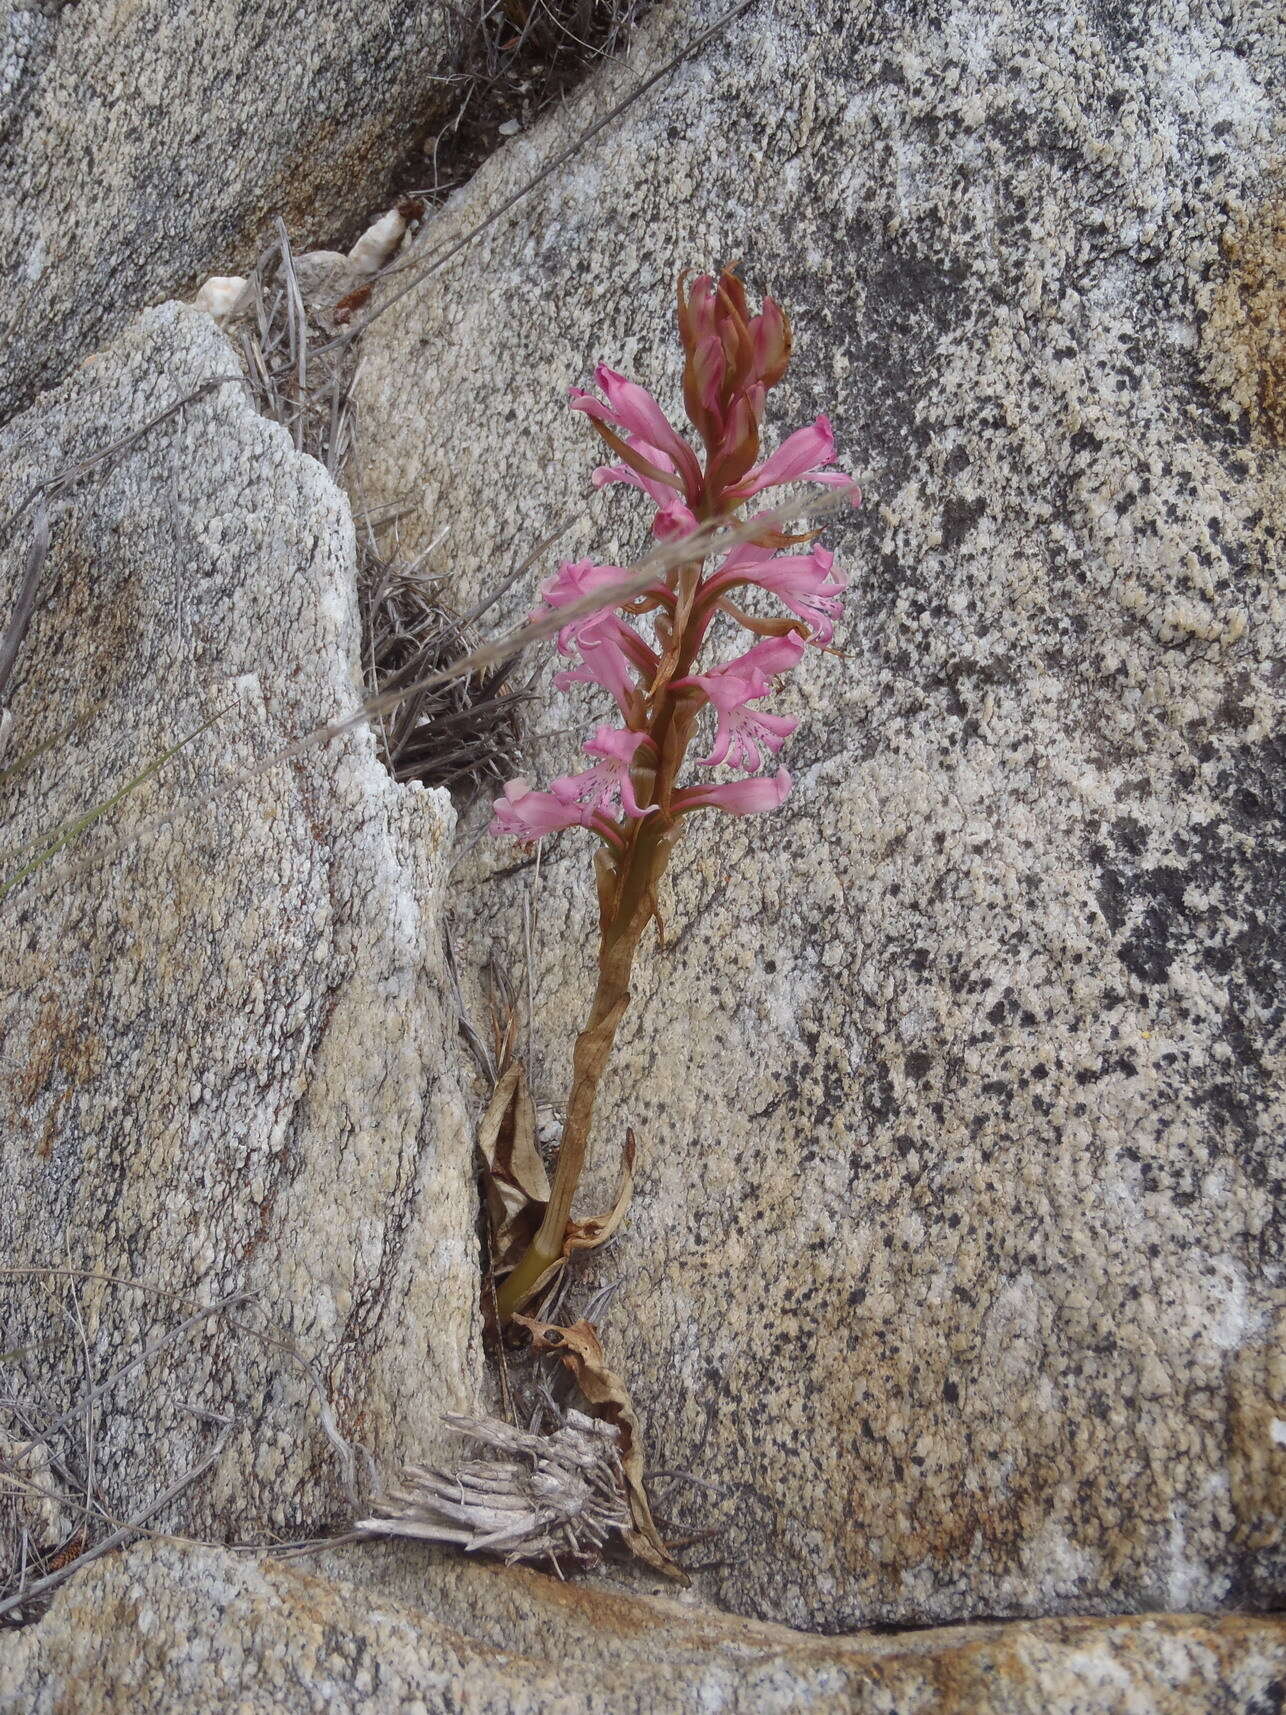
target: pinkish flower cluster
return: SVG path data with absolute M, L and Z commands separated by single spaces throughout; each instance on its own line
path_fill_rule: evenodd
M 705 576 L 698 565 L 680 566 L 637 595 L 570 621 L 557 634 L 558 651 L 575 664 L 556 675 L 555 685 L 594 684 L 611 694 L 623 725 L 600 726 L 583 748 L 595 765 L 539 791 L 520 778 L 496 801 L 492 832 L 531 841 L 570 825 L 591 828 L 618 854 L 627 853 L 633 830 L 655 815 L 666 825 L 694 810 L 711 806 L 739 816 L 776 808 L 790 792 L 790 775 L 775 759 L 797 721 L 762 707 L 808 647 L 830 646 L 846 583 L 826 548 L 782 554 L 811 539 L 783 537 L 766 515 L 763 534 L 733 549 Z M 857 484 L 833 466 L 835 441 L 826 416 L 797 431 L 766 459 L 758 456 L 766 393 L 783 377 L 791 338 L 784 313 L 771 299 L 751 318 L 740 280 L 727 270 L 718 280 L 703 275 L 679 301 L 679 327 L 685 350 L 684 398 L 687 416 L 703 442 L 704 457 L 673 427 L 650 392 L 604 364 L 594 373 L 599 395 L 572 388 L 571 408 L 585 413 L 618 460 L 595 471 L 595 485 L 625 483 L 643 491 L 657 507 L 653 531 L 661 539 L 678 540 L 708 521 L 729 517 L 752 496 L 800 480 L 840 487 L 858 504 Z M 622 582 L 622 567 L 566 561 L 542 588 L 542 612 L 555 611 Z M 680 786 L 676 779 L 697 716 L 707 706 L 714 714 L 713 741 L 697 767 L 729 767 L 748 777 L 739 781 Z M 719 621 L 732 621 L 758 639 L 733 659 L 696 671 L 707 638 Z M 752 617 L 730 599 L 742 588 L 757 588 L 778 598 L 788 612 L 775 619 Z M 637 622 L 650 614 L 655 637 L 649 642 Z

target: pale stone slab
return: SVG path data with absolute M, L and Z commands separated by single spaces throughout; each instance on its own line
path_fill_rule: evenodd
M 26 1349 L 3 1377 L 43 1423 L 81 1399 L 87 1370 L 101 1383 L 155 1340 L 163 1350 L 103 1393 L 94 1414 L 93 1465 L 109 1508 L 130 1518 L 214 1448 L 228 1420 L 230 1439 L 215 1471 L 151 1524 L 222 1537 L 311 1530 L 346 1509 L 304 1358 L 329 1394 L 340 1433 L 388 1457 L 429 1455 L 439 1444 L 438 1413 L 475 1404 L 479 1357 L 470 1126 L 456 1084 L 439 915 L 453 812 L 445 795 L 392 784 L 365 729 L 265 770 L 260 765 L 317 723 L 351 711 L 360 697 L 354 536 L 346 502 L 322 468 L 253 411 L 238 383 L 210 393 L 50 505 L 51 550 L 10 700 L 16 723 L 8 761 L 51 739 L 47 752 L 1 786 L 6 877 L 19 866 L 13 852 L 105 799 L 182 738 L 211 723 L 154 778 L 3 902 L 0 949 L 6 995 L 0 1038 L 0 1259 L 121 1277 L 78 1282 L 81 1334 L 64 1284 L 45 1276 L 0 1280 L 0 1347 Z M 237 373 L 231 349 L 206 316 L 169 304 L 143 319 L 0 435 L 1 512 L 29 486 L 151 418 L 213 377 Z M 233 1292 L 253 1295 L 236 1317 L 213 1316 L 164 1345 L 192 1304 L 208 1305 Z M 26 543 L 24 524 L 4 558 L 4 613 Z
M 41 1626 L 0 1640 L 0 1709 L 43 1715 L 74 1707 L 80 1715 L 173 1715 L 196 1709 L 258 1715 L 706 1715 L 1134 1715 L 1245 1715 L 1270 1707 L 1286 1663 L 1286 1633 L 1272 1617 L 1174 1615 L 1033 1621 L 820 1639 L 662 1599 L 649 1600 L 456 1562 L 388 1561 L 382 1574 L 332 1554 L 321 1577 L 308 1563 L 284 1564 L 212 1548 L 157 1545 L 93 1566 L 66 1588 Z

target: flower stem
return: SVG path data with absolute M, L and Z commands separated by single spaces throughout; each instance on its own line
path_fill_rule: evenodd
M 653 687 L 647 730 L 659 763 L 650 790 L 657 810 L 632 824 L 625 850 L 612 858 L 610 876 L 600 883 L 600 944 L 598 981 L 590 1016 L 574 1047 L 572 1087 L 549 1200 L 540 1226 L 525 1254 L 497 1291 L 497 1313 L 502 1324 L 524 1306 L 543 1275 L 562 1257 L 572 1203 L 586 1158 L 598 1087 L 629 999 L 633 963 L 642 934 L 657 911 L 656 892 L 682 825 L 670 819 L 668 809 L 692 723 L 680 716 L 680 694 L 670 691 L 670 682 L 688 671 L 710 617 L 698 607 L 701 561 L 693 561 L 677 569 L 675 607 L 681 633 L 662 681 Z

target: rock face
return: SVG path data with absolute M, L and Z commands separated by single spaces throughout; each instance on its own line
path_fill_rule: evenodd
M 323 1567 L 250 1559 L 212 1548 L 147 1546 L 89 1569 L 64 1591 L 44 1623 L 0 1645 L 0 1709 L 43 1715 L 74 1706 L 79 1715 L 163 1715 L 182 1709 L 411 1715 L 547 1715 L 551 1711 L 645 1715 L 714 1708 L 729 1715 L 1037 1715 L 1191 1715 L 1236 1715 L 1271 1707 L 1286 1661 L 1282 1626 L 1266 1617 L 1183 1615 L 1036 1621 L 847 1639 L 812 1638 L 662 1600 L 647 1602 L 534 1575 L 389 1555 L 374 1571 L 332 1554 Z
M 638 1130 L 642 1163 L 627 1235 L 594 1276 L 624 1281 L 609 1324 L 610 1355 L 635 1386 L 656 1462 L 714 1483 L 691 1520 L 723 1527 L 704 1589 L 738 1611 L 831 1630 L 868 1622 L 1272 1603 L 1282 1569 L 1280 1208 L 1283 778 L 1275 661 L 1280 655 L 1281 355 L 1272 333 L 1281 207 L 1267 181 L 1281 21 L 1269 6 L 959 6 L 919 19 L 914 8 L 784 3 L 752 12 L 370 330 L 360 393 L 369 500 L 421 495 L 423 542 L 450 520 L 449 563 L 485 587 L 584 496 L 595 445 L 563 397 L 603 357 L 679 404 L 671 304 L 676 273 L 741 256 L 750 291 L 771 290 L 793 312 L 798 357 L 777 419 L 783 432 L 825 408 L 868 498 L 861 517 L 826 528 L 853 580 L 843 655 L 816 657 L 795 696 L 794 795 L 771 819 L 697 821 L 669 874 L 666 947 L 645 960 L 599 1113 L 604 1174 L 627 1122 Z M 590 990 L 592 894 L 586 845 L 567 835 L 544 854 L 533 902 L 536 1080 L 557 1101 Z M 716 11 L 687 2 L 657 14 L 621 68 L 486 168 L 430 241 L 443 244 L 503 199 Z M 462 939 L 520 965 L 531 872 L 488 845 L 456 891 Z M 616 562 L 642 545 L 631 497 L 615 489 L 559 547 Z M 530 748 L 533 775 L 562 772 L 599 705 L 555 698 Z
M 294 237 L 332 238 L 379 207 L 398 157 L 445 96 L 441 82 L 456 29 L 447 8 L 401 0 L 380 7 L 220 0 L 193 13 L 153 0 L 126 7 L 107 0 L 6 6 L 0 28 L 0 179 L 9 191 L 0 215 L 0 422 L 116 331 L 143 305 L 194 288 L 205 274 L 246 270 L 273 214 L 283 214 Z
M 130 1518 L 226 1441 L 212 1473 L 150 1522 L 217 1537 L 308 1528 L 343 1509 L 337 1464 L 320 1430 L 312 1375 L 333 1399 L 340 1434 L 395 1456 L 433 1452 L 439 1411 L 475 1404 L 477 1295 L 469 1130 L 451 1070 L 439 923 L 444 853 L 455 819 L 445 795 L 392 786 L 365 730 L 267 769 L 260 766 L 302 732 L 353 707 L 359 696 L 354 540 L 348 507 L 323 470 L 253 412 L 236 384 L 212 391 L 50 504 L 51 549 L 11 698 L 16 723 L 8 762 L 53 739 L 50 750 L 4 780 L 5 877 L 53 830 L 110 796 L 182 738 L 198 735 L 90 835 L 41 868 L 3 901 L 0 948 L 8 997 L 0 1037 L 0 1259 L 42 1271 L 0 1281 L 5 1350 L 22 1349 L 3 1382 L 43 1424 L 66 1408 L 78 1424 L 87 1370 L 97 1384 L 93 1463 L 112 1513 Z M 25 491 L 237 366 L 209 318 L 172 304 L 153 312 L 2 434 L 3 513 Z M 236 1292 L 252 1301 L 179 1328 L 190 1312 Z M 24 543 L 22 529 L 6 554 L 4 612 Z M 111 1277 L 70 1280 L 59 1267 Z

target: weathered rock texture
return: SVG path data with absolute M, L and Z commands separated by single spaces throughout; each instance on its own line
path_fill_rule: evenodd
M 444 5 L 401 0 L 385 5 L 219 0 L 194 10 L 152 0 L 126 6 L 111 0 L 47 1 L 5 6 L 0 18 L 0 247 L 0 422 L 54 382 L 147 303 L 193 289 L 207 273 L 245 272 L 273 214 L 282 213 L 296 239 L 333 238 L 380 206 L 398 155 L 451 96 L 441 80 L 459 26 Z
M 1235 1715 L 1272 1708 L 1286 1664 L 1286 1636 L 1273 1619 L 1188 1615 L 1038 1621 L 846 1639 L 813 1638 L 660 1600 L 649 1602 L 527 1574 L 389 1555 L 377 1573 L 332 1554 L 324 1567 L 249 1559 L 216 1549 L 148 1546 L 88 1570 L 64 1592 L 43 1624 L 0 1645 L 0 1710 L 45 1715 L 74 1707 L 80 1715 L 166 1715 L 185 1709 L 419 1715 L 649 1715 L 715 1710 L 728 1715 L 1134 1715 Z
M 596 443 L 562 399 L 601 356 L 679 401 L 670 305 L 677 271 L 740 256 L 751 291 L 772 289 L 795 316 L 798 358 L 777 415 L 782 431 L 826 408 L 869 500 L 859 520 L 826 525 L 854 579 L 844 655 L 814 656 L 793 701 L 795 794 L 771 820 L 698 823 L 670 871 L 666 948 L 646 960 L 599 1115 L 605 1173 L 627 1122 L 639 1132 L 642 1169 L 627 1236 L 598 1273 L 624 1280 L 609 1323 L 610 1356 L 635 1385 L 657 1462 L 721 1485 L 690 1517 L 723 1528 L 703 1587 L 737 1610 L 808 1625 L 1272 1603 L 1282 1569 L 1280 1260 L 1282 758 L 1274 660 L 1280 657 L 1281 351 L 1273 331 L 1281 196 L 1265 176 L 1278 135 L 1271 77 L 1283 54 L 1280 9 L 1267 5 L 803 5 L 759 6 L 370 331 L 361 392 L 369 498 L 420 494 L 423 538 L 451 523 L 441 560 L 481 588 L 583 497 Z M 586 843 L 568 836 L 543 856 L 534 939 L 538 1081 L 557 1100 L 589 993 L 593 914 Z M 431 240 L 444 241 L 499 201 L 715 10 L 686 2 L 658 14 L 622 70 L 488 166 Z M 487 847 L 456 895 L 464 940 L 520 963 L 530 870 Z M 632 497 L 613 489 L 561 547 L 612 561 L 641 545 Z M 561 771 L 597 704 L 555 699 L 532 772 Z
M 439 899 L 453 813 L 444 795 L 392 786 L 364 730 L 265 770 L 258 766 L 313 725 L 354 707 L 359 695 L 354 539 L 347 505 L 323 470 L 252 411 L 239 384 L 218 389 L 153 431 L 116 462 L 50 502 L 52 547 L 11 699 L 16 722 L 9 761 L 49 739 L 53 747 L 2 785 L 7 877 L 20 848 L 108 797 L 177 741 L 211 723 L 140 791 L 3 901 L 0 954 L 7 996 L 0 1034 L 0 1259 L 114 1276 L 78 1282 L 80 1330 L 64 1282 L 45 1276 L 0 1279 L 0 1345 L 27 1349 L 3 1376 L 43 1424 L 157 1340 L 164 1349 L 98 1399 L 92 1463 L 110 1511 L 129 1518 L 215 1446 L 222 1416 L 234 1426 L 217 1469 L 154 1522 L 218 1537 L 311 1527 L 343 1506 L 304 1358 L 334 1401 L 340 1432 L 393 1457 L 434 1451 L 437 1413 L 474 1402 L 476 1276 L 469 1129 L 449 1067 L 454 1023 L 442 1010 Z M 29 486 L 140 424 L 214 377 L 237 373 L 231 350 L 206 317 L 170 304 L 143 320 L 0 436 L 0 513 Z M 163 1344 L 192 1304 L 246 1291 L 255 1302 Z M 24 539 L 6 552 L 4 612 Z M 88 1465 L 77 1409 L 68 1429 Z

